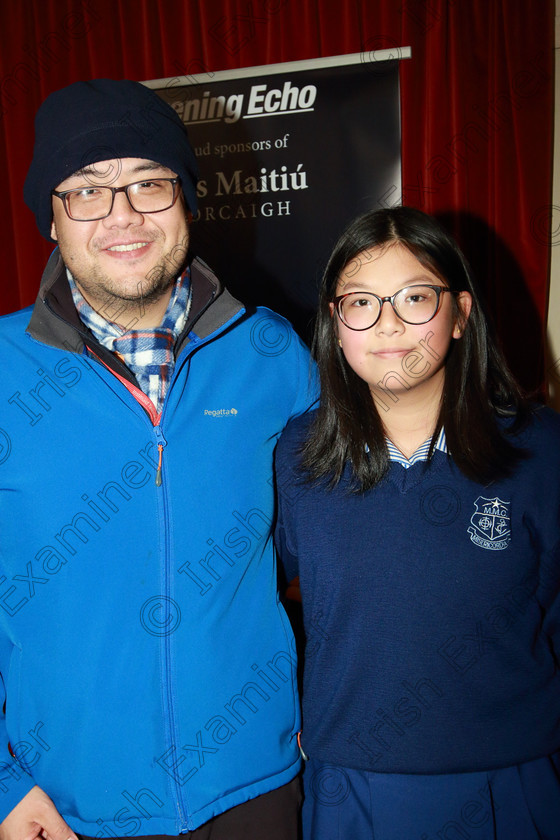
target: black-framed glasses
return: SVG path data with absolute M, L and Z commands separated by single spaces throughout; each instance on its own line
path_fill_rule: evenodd
M 371 292 L 359 291 L 347 293 L 336 297 L 332 300 L 338 315 L 345 326 L 355 331 L 367 330 L 374 326 L 380 318 L 383 304 L 389 302 L 397 316 L 406 323 L 414 325 L 420 325 L 428 322 L 435 317 L 439 309 L 441 293 L 447 292 L 454 294 L 460 293 L 442 286 L 421 284 L 407 287 L 399 290 L 391 296 L 381 297 Z
M 62 191 L 51 190 L 51 194 L 61 199 L 67 215 L 70 219 L 77 221 L 93 221 L 105 218 L 112 212 L 115 195 L 120 192 L 124 192 L 132 209 L 139 213 L 157 213 L 172 208 L 179 194 L 180 179 L 175 177 L 150 179 L 134 182 L 117 188 L 106 186 L 90 185 L 80 188 Z

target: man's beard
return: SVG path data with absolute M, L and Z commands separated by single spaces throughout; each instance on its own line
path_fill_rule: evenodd
M 165 259 L 152 268 L 147 276 L 137 283 L 137 288 L 127 291 L 119 287 L 118 281 L 113 281 L 111 277 L 97 270 L 82 278 L 79 273 L 73 275 L 76 284 L 92 308 L 106 320 L 119 324 L 126 331 L 134 328 L 134 324 L 143 317 L 147 309 L 169 292 L 178 275 L 177 267 Z

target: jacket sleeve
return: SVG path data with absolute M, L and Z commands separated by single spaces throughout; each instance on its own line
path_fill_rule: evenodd
M 296 333 L 292 330 L 292 341 L 294 358 L 293 363 L 293 374 L 296 385 L 294 399 L 290 415 L 291 418 L 301 415 L 315 406 L 319 396 L 319 384 L 316 364 L 312 359 L 308 349 Z
M 292 581 L 299 573 L 296 530 L 297 524 L 297 513 L 299 506 L 299 500 L 305 488 L 303 484 L 301 475 L 297 468 L 297 446 L 294 439 L 293 428 L 295 424 L 290 423 L 281 437 L 276 449 L 275 458 L 275 473 L 277 496 L 277 518 L 275 530 L 275 544 L 288 581 Z
M 9 751 L 12 746 L 16 754 L 20 750 L 24 751 L 30 746 L 25 740 L 10 746 L 6 725 L 6 696 L 3 676 L 0 674 L 0 700 L 1 704 L 0 715 L 0 823 L 36 784 L 33 779 L 21 766 Z
M 291 582 L 299 574 L 297 554 L 290 546 L 289 533 L 289 523 L 286 522 L 285 513 L 285 500 L 281 492 L 278 493 L 278 516 L 275 531 L 275 542 L 278 554 L 286 576 L 286 581 Z

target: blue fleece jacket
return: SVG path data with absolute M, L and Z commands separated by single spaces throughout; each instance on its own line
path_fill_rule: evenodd
M 61 261 L 55 251 L 34 310 L 16 313 L 0 320 L 0 357 L 2 361 L 2 418 L 0 422 L 0 668 L 5 694 L 5 716 L 1 719 L 0 820 L 35 783 L 45 790 L 73 831 L 93 836 L 176 834 L 194 829 L 227 809 L 288 782 L 299 770 L 299 716 L 292 631 L 278 600 L 271 534 L 273 516 L 272 455 L 276 439 L 288 420 L 310 404 L 310 365 L 307 351 L 285 321 L 267 309 L 248 315 L 219 285 L 209 270 L 197 261 L 192 267 L 193 303 L 160 421 L 150 417 L 136 399 L 134 377 L 87 333 L 75 315 Z
M 310 418 L 295 419 L 282 435 L 277 451 L 279 500 L 278 543 L 290 579 L 299 573 L 306 635 L 302 745 L 306 754 L 321 761 L 358 769 L 388 773 L 456 773 L 509 766 L 550 754 L 560 747 L 560 416 L 542 408 L 518 440 L 530 453 L 511 478 L 483 487 L 463 477 L 447 454 L 436 450 L 431 460 L 406 469 L 394 462 L 382 484 L 363 494 L 348 493 L 348 475 L 335 490 L 302 482 L 298 453 Z

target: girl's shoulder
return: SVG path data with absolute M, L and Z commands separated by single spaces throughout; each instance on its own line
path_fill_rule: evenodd
M 310 410 L 291 419 L 284 429 L 279 439 L 277 449 L 278 452 L 284 452 L 296 449 L 299 450 L 307 438 L 309 434 L 311 427 L 317 415 L 317 410 Z
M 544 428 L 549 428 L 552 432 L 556 434 L 560 432 L 560 414 L 550 407 L 536 404 L 537 405 L 532 406 L 532 419 L 533 419 Z
M 277 444 L 275 454 L 275 462 L 276 478 L 278 486 L 288 482 L 300 481 L 303 475 L 302 464 L 302 451 L 309 434 L 310 429 L 316 415 L 316 410 L 311 410 L 290 420 L 281 435 Z
M 540 404 L 532 404 L 529 409 L 527 421 L 517 432 L 513 432 L 512 438 L 519 438 L 521 445 L 525 444 L 529 446 L 557 442 L 560 438 L 560 414 L 551 408 Z
M 548 468 L 554 464 L 560 469 L 560 414 L 549 407 L 537 404 L 530 406 L 525 422 L 516 428 L 514 420 L 508 419 L 502 420 L 504 429 L 507 437 L 513 445 L 524 451 L 530 462 L 534 463 L 534 459 L 545 462 Z

